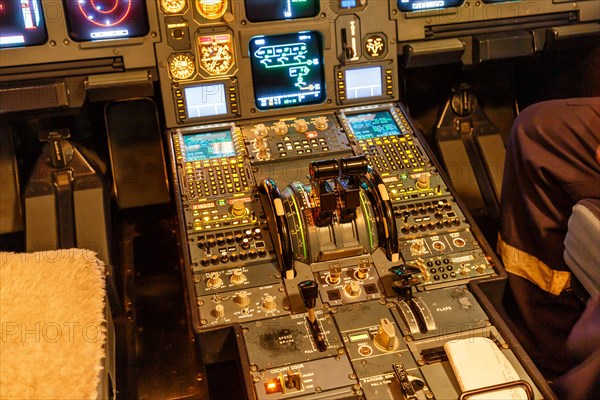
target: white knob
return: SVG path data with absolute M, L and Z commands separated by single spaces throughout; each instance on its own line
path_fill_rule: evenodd
M 422 189 L 426 189 L 429 188 L 430 184 L 430 175 L 427 173 L 421 173 L 416 183 L 417 187 Z
M 287 124 L 283 121 L 279 121 L 275 123 L 275 133 L 279 135 L 284 135 L 288 133 L 288 128 Z
M 217 319 L 222 318 L 225 316 L 225 309 L 223 305 L 221 304 L 219 304 L 215 306 L 214 313 Z
M 241 269 L 235 269 L 232 274 L 230 278 L 230 282 L 235 285 L 239 285 L 243 284 L 246 280 L 246 277 Z
M 263 299 L 263 304 L 262 302 L 263 307 L 267 310 L 272 310 L 276 308 L 277 304 L 274 297 L 270 295 L 266 295 Z
M 256 136 L 260 137 L 264 137 L 267 136 L 268 132 L 268 128 L 263 124 L 262 123 L 260 124 L 255 125 L 255 128 Z
M 361 288 L 359 284 L 355 281 L 350 281 L 344 288 L 345 291 L 347 295 L 351 297 L 355 297 L 359 296 L 361 292 Z
M 234 300 L 239 306 L 244 307 L 248 306 L 250 302 L 250 299 L 248 295 L 248 292 L 244 291 L 238 293 Z
M 295 121 L 294 126 L 296 131 L 300 133 L 303 133 L 307 131 L 308 129 L 308 125 L 305 119 L 299 119 Z
M 382 318 L 380 321 L 380 325 L 377 334 L 374 339 L 375 344 L 381 349 L 385 351 L 393 351 L 398 347 L 399 343 L 398 337 L 396 335 L 394 324 L 390 322 L 388 318 Z
M 327 117 L 323 116 L 320 116 L 316 118 L 314 126 L 319 130 L 326 130 L 328 127 L 328 121 Z
M 221 286 L 223 283 L 222 279 L 220 278 L 218 273 L 214 272 L 216 273 L 211 273 L 207 281 L 207 287 L 212 288 Z

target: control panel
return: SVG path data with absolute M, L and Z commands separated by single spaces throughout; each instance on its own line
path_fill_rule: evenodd
M 476 337 L 493 342 L 539 399 L 541 394 L 467 284 L 502 274 L 493 255 L 455 197 L 427 147 L 405 111 L 395 102 L 350 107 L 330 112 L 298 114 L 250 121 L 172 129 L 169 135 L 181 210 L 182 233 L 186 243 L 185 260 L 194 329 L 200 334 L 240 324 L 249 368 L 244 373 L 250 379 L 256 399 L 292 398 L 457 398 L 461 391 L 444 346 L 449 341 Z M 235 176 L 240 184 L 222 185 Z M 209 186 L 216 181 L 216 191 Z

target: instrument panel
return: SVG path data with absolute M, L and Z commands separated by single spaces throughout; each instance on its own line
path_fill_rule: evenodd
M 253 383 L 253 394 L 258 399 L 283 398 L 457 398 L 461 392 L 443 346 L 450 340 L 470 340 L 473 336 L 493 342 L 536 398 L 544 398 L 470 288 L 468 282 L 503 276 L 503 271 L 449 188 L 434 159 L 404 109 L 396 103 L 380 103 L 309 114 L 297 114 L 242 123 L 224 123 L 169 130 L 180 207 L 187 280 L 194 328 L 199 335 L 209 335 L 239 323 L 249 369 L 243 372 Z M 246 184 L 212 193 L 205 183 L 228 176 L 240 178 L 243 170 Z

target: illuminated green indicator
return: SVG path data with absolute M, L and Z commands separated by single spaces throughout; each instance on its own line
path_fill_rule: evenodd
M 362 332 L 362 333 L 353 334 L 349 335 L 349 338 L 351 343 L 368 340 L 370 339 L 370 335 L 366 332 Z

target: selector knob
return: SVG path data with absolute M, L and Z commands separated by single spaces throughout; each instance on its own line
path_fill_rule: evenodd
M 215 306 L 214 313 L 217 319 L 222 318 L 225 316 L 225 309 L 223 305 L 221 304 L 219 304 Z
M 263 123 L 255 125 L 255 128 L 256 136 L 261 137 L 266 137 L 268 133 L 268 129 Z
M 329 274 L 326 279 L 329 284 L 335 285 L 339 283 L 341 279 L 342 269 L 342 267 L 340 263 L 334 263 L 336 264 L 331 264 L 329 267 Z
M 228 234 L 226 237 L 226 243 L 229 244 L 233 244 L 235 242 L 235 238 L 233 234 Z
M 242 307 L 246 307 L 250 304 L 250 299 L 248 293 L 249 292 L 243 291 L 241 292 L 240 292 L 235 296 L 234 300 L 238 305 Z
M 221 263 L 227 263 L 229 261 L 229 257 L 226 251 L 222 251 L 220 259 Z
M 297 132 L 302 133 L 306 132 L 308 129 L 308 123 L 303 119 L 299 119 L 294 122 L 294 127 Z
M 361 292 L 361 288 L 359 284 L 355 281 L 350 281 L 349 283 L 345 285 L 344 290 L 348 296 L 353 297 L 357 297 L 359 296 Z
M 377 335 L 375 336 L 374 341 L 377 347 L 385 351 L 392 351 L 396 349 L 399 345 L 399 341 L 395 330 L 394 324 L 390 322 L 388 318 L 383 318 L 380 320 L 380 324 Z
M 235 216 L 241 216 L 239 217 L 246 215 L 247 211 L 245 207 L 245 205 L 243 201 L 237 200 L 232 203 L 231 213 Z
M 246 260 L 248 257 L 248 252 L 245 250 L 241 250 L 239 254 L 239 259 L 242 260 Z
M 279 121 L 275 123 L 275 133 L 279 135 L 284 135 L 288 133 L 288 128 L 287 124 L 283 121 Z
M 254 259 L 257 258 L 258 254 L 256 249 L 253 248 L 248 251 L 248 254 L 250 259 Z
M 262 257 L 266 257 L 267 253 L 265 249 L 263 248 L 258 248 L 258 256 L 262 258 Z
M 264 142 L 261 141 L 260 144 L 261 142 L 260 146 L 257 141 L 257 145 L 258 151 L 257 157 L 261 160 L 267 159 L 268 157 L 268 153 L 267 148 Z
M 250 243 L 248 239 L 246 238 L 245 238 L 242 240 L 241 247 L 246 250 L 250 248 Z
M 413 243 L 410 248 L 412 254 L 419 255 L 423 255 L 426 249 L 425 246 L 423 239 L 416 239 Z
M 271 295 L 266 295 L 263 299 L 262 306 L 267 310 L 274 310 L 277 306 L 277 304 L 275 298 Z
M 255 240 L 259 240 L 262 239 L 262 232 L 260 228 L 255 228 L 254 230 L 253 237 Z
M 238 255 L 236 252 L 234 252 L 229 255 L 229 258 L 231 262 L 234 262 L 238 261 L 239 256 Z
M 230 278 L 230 282 L 235 285 L 240 285 L 246 282 L 246 277 L 244 274 L 242 269 L 235 269 L 232 274 Z
M 216 238 L 216 241 L 217 245 L 221 246 L 225 244 L 225 238 L 222 236 L 220 236 Z
M 210 261 L 207 257 L 203 257 L 200 262 L 202 266 L 206 266 L 210 265 Z
M 249 240 L 252 239 L 253 235 L 253 231 L 249 229 L 248 229 L 244 231 L 245 237 L 249 239 Z
M 207 281 L 207 287 L 212 288 L 221 286 L 223 283 L 222 279 L 220 278 L 218 273 L 211 273 Z
M 215 238 L 209 238 L 207 242 L 208 247 L 214 247 L 216 245 L 216 241 Z
M 416 183 L 417 187 L 422 189 L 426 189 L 430 187 L 430 175 L 427 173 L 421 173 Z
M 323 116 L 318 116 L 320 117 L 317 117 L 314 124 L 317 130 L 326 130 L 328 127 L 328 121 L 327 117 Z
M 211 264 L 215 265 L 219 264 L 220 260 L 220 257 L 216 255 L 212 255 L 210 259 L 211 263 Z
M 197 243 L 197 247 L 201 249 L 205 248 L 206 246 L 206 241 L 203 237 L 202 239 L 199 239 Z

